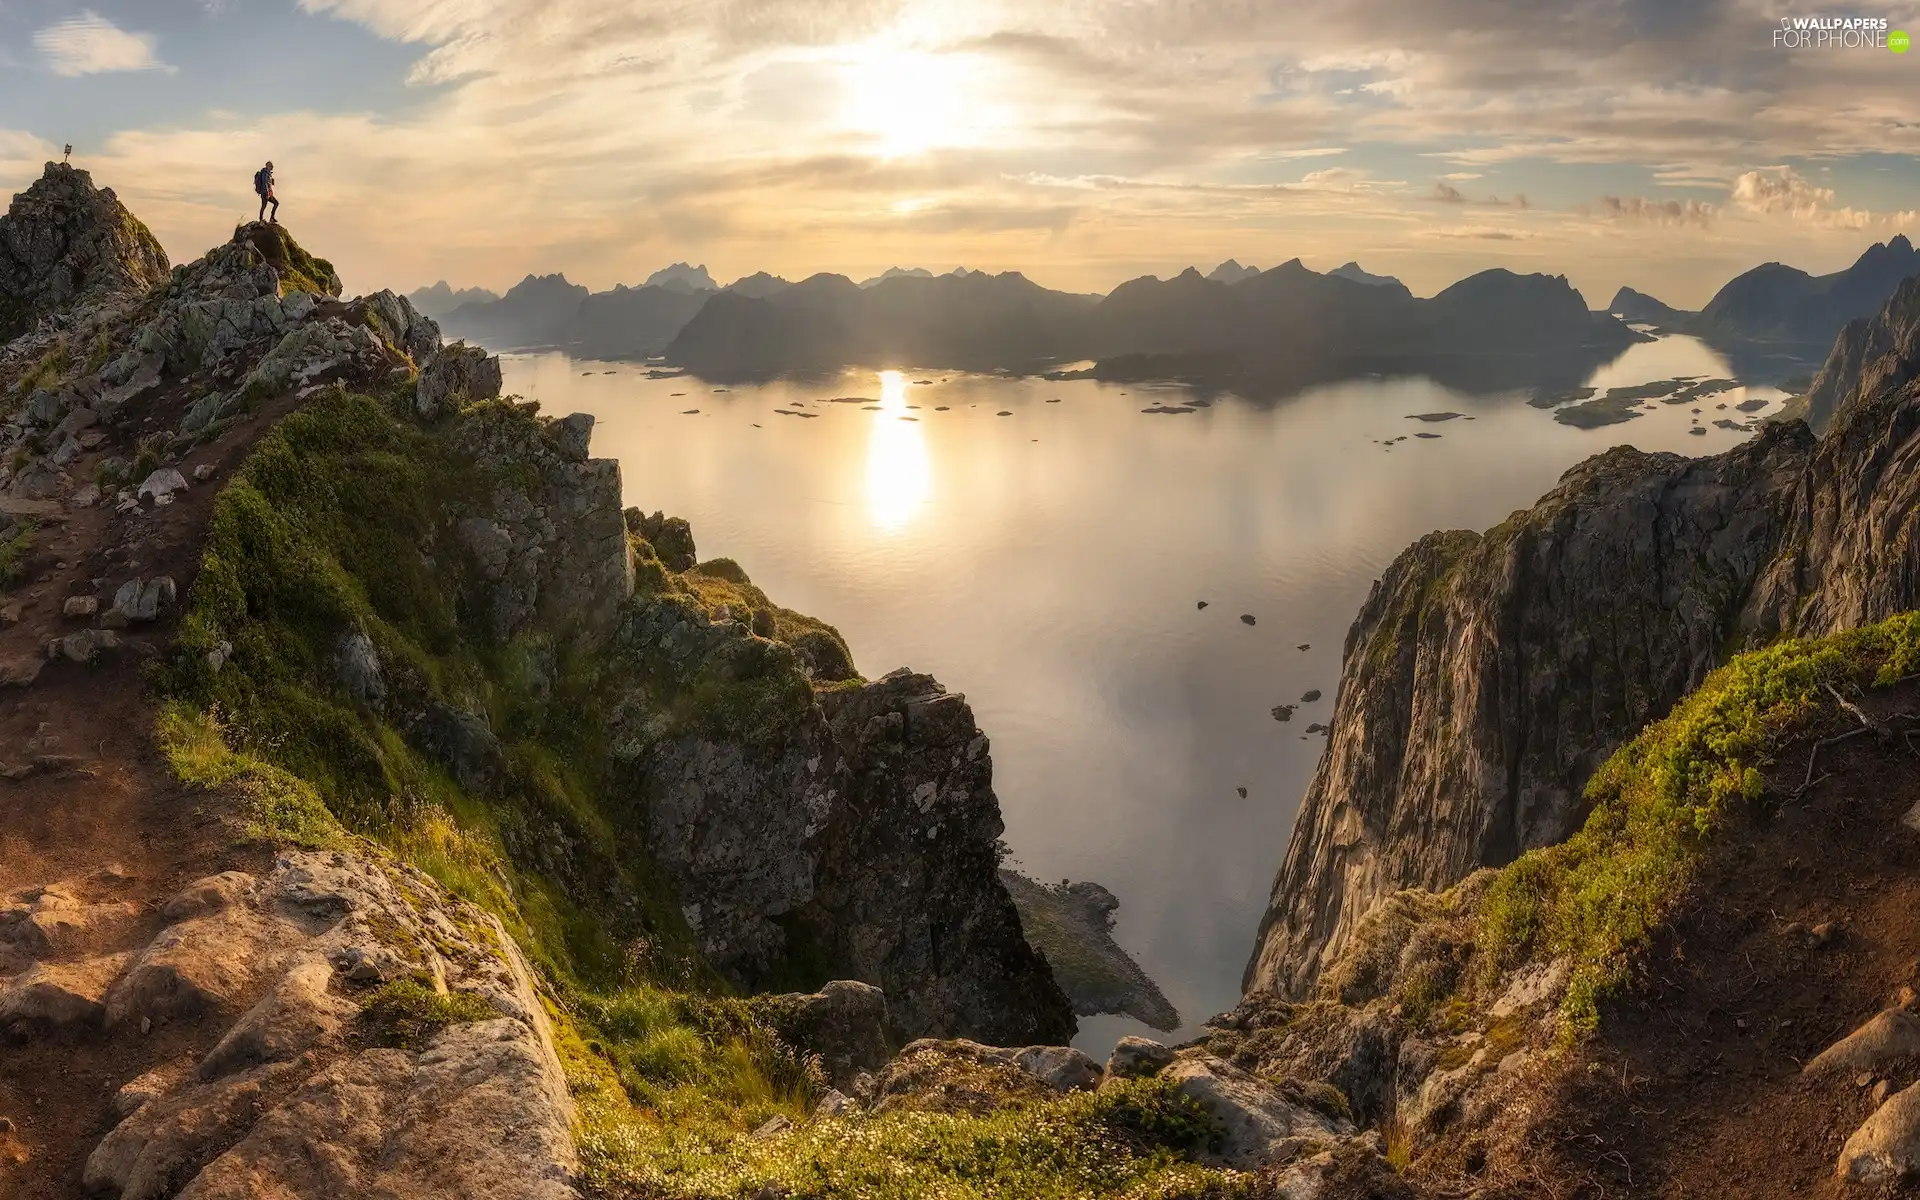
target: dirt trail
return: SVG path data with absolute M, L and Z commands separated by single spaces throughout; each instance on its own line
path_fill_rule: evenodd
M 30 685 L 0 687 L 0 908 L 19 891 L 84 878 L 111 866 L 122 879 L 89 885 L 94 898 L 131 902 L 145 915 L 90 952 L 132 950 L 152 935 L 163 902 L 190 881 L 232 867 L 258 867 L 264 855 L 233 845 L 228 809 L 217 796 L 184 790 L 172 780 L 153 743 L 155 708 L 142 678 L 142 665 L 168 644 L 178 605 L 155 622 L 121 630 L 122 645 L 90 665 L 45 658 L 47 641 L 88 628 L 94 621 L 61 614 L 68 596 L 95 595 L 103 612 L 124 580 L 164 575 L 173 578 L 183 599 L 196 571 L 206 522 L 216 492 L 260 433 L 292 407 L 289 399 L 268 407 L 176 464 L 189 480 L 202 465 L 212 470 L 170 504 L 135 515 L 118 514 L 111 503 L 59 512 L 44 522 L 5 605 L 19 605 L 0 629 L 0 662 L 44 662 Z M 84 1158 L 113 1123 L 113 1092 L 146 1069 L 209 1049 L 225 1026 L 218 1020 L 64 1037 L 0 1028 L 0 1113 L 14 1128 L 0 1134 L 0 1196 L 21 1200 L 79 1195 Z M 187 396 L 162 393 L 140 417 L 149 428 L 175 425 Z M 132 457 L 126 445 L 108 445 L 73 464 L 74 479 L 91 479 L 98 460 L 112 453 Z
M 1649 986 L 1634 1003 L 1609 1010 L 1590 1062 L 1549 1106 L 1558 1110 L 1535 1141 L 1542 1160 L 1538 1188 L 1502 1194 L 1709 1200 L 1789 1200 L 1862 1195 L 1920 1195 L 1920 1186 L 1878 1193 L 1837 1180 L 1834 1166 L 1843 1142 L 1876 1108 L 1875 1085 L 1885 1080 L 1887 1095 L 1920 1080 L 1920 1059 L 1900 1063 L 1863 1080 L 1852 1072 L 1820 1081 L 1802 1075 L 1803 1064 L 1920 984 L 1920 836 L 1901 821 L 1920 799 L 1920 759 L 1898 739 L 1887 745 L 1866 734 L 1820 750 L 1816 775 L 1827 776 L 1800 801 L 1744 816 L 1700 878 L 1690 909 L 1648 965 Z M 1769 797 L 1790 793 L 1805 781 L 1810 740 L 1782 750 L 1769 774 Z M 1905 686 L 1872 696 L 1864 705 L 1879 716 L 1920 713 L 1920 688 Z

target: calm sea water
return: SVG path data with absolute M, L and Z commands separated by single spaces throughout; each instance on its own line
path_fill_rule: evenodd
M 1723 450 L 1750 434 L 1710 426 L 1745 398 L 1781 399 L 1773 389 L 1739 389 L 1690 407 L 1661 405 L 1634 421 L 1588 432 L 1566 427 L 1519 396 L 1469 397 L 1421 379 L 1374 379 L 1330 385 L 1272 404 L 1222 397 L 1187 415 L 1142 414 L 1188 398 L 1182 389 L 913 372 L 851 373 L 835 379 L 719 389 L 692 378 L 647 379 L 644 368 L 543 355 L 506 358 L 507 386 L 557 414 L 595 414 L 594 453 L 621 459 L 628 503 L 690 519 L 702 557 L 731 556 L 778 602 L 836 624 L 869 678 L 908 665 L 966 694 L 992 742 L 998 791 L 1018 866 L 1041 880 L 1095 879 L 1121 898 L 1117 933 L 1193 1026 L 1236 1002 L 1241 971 L 1323 738 L 1304 729 L 1330 716 L 1343 638 L 1371 583 L 1406 544 L 1434 528 L 1485 528 L 1535 501 L 1569 465 L 1618 443 L 1698 455 Z M 1600 389 L 1678 376 L 1730 376 L 1726 362 L 1696 340 L 1673 337 L 1634 347 L 1588 381 Z M 1152 1033 L 1120 1018 L 1083 1019 L 1080 1046 L 1101 1056 L 1122 1032 Z M 1313 689 L 1324 694 L 1281 724 L 1269 712 Z M 1407 418 L 1439 410 L 1472 417 L 1429 424 Z

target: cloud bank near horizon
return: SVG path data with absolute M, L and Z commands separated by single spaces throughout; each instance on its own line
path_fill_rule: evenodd
M 38 88 L 100 129 L 80 160 L 142 213 L 177 257 L 192 257 L 248 212 L 247 178 L 269 156 L 279 165 L 286 220 L 336 259 L 352 285 L 508 284 L 525 273 L 561 270 L 595 288 L 637 281 L 668 260 L 708 261 L 720 276 L 836 270 L 858 277 L 895 264 L 1021 270 L 1051 286 L 1101 291 L 1127 277 L 1234 258 L 1266 265 L 1297 256 L 1322 269 L 1353 258 L 1428 292 L 1485 265 L 1568 274 L 1598 305 L 1623 281 L 1689 306 L 1734 272 L 1769 258 L 1827 271 L 1916 220 L 1901 204 L 1920 180 L 1920 61 L 1882 51 L 1776 50 L 1769 32 L 1789 10 L 1765 0 L 1583 6 L 1311 0 L 1284 10 L 1232 0 L 985 0 L 965 7 L 914 0 L 309 0 L 273 13 L 263 0 L 166 0 L 87 7 L 33 0 L 0 22 L 0 178 L 20 187 L 68 136 L 48 120 L 10 127 L 6 88 Z M 304 103 L 301 89 L 220 88 L 219 63 L 322 38 L 363 38 L 369 52 L 340 51 L 338 95 Z M 1920 6 L 1891 13 L 1895 27 L 1920 23 Z

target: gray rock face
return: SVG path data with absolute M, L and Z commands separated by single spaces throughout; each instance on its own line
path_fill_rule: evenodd
M 1818 444 L 1801 424 L 1773 425 L 1732 452 L 1695 461 L 1619 448 L 1575 467 L 1541 503 L 1486 534 L 1433 533 L 1401 555 L 1377 584 L 1348 636 L 1329 745 L 1310 787 L 1244 980 L 1247 989 L 1303 995 L 1369 907 L 1401 888 L 1445 888 L 1481 866 L 1503 865 L 1525 850 L 1563 840 L 1582 822 L 1581 788 L 1607 755 L 1701 681 L 1733 645 L 1785 631 L 1816 636 L 1887 616 L 1920 603 L 1920 437 L 1919 343 L 1909 329 L 1920 289 L 1910 283 L 1895 297 L 1870 340 L 1900 349 L 1869 372 L 1883 390 L 1851 398 Z
M 412 731 L 412 738 L 427 755 L 443 766 L 464 789 L 480 795 L 492 794 L 498 786 L 505 768 L 504 751 L 483 717 L 436 702 L 430 706 Z
M 431 420 L 474 402 L 496 398 L 501 394 L 502 378 L 498 359 L 478 347 L 455 343 L 432 354 L 422 366 L 416 394 L 416 413 L 424 419 Z
M 47 163 L 42 178 L 14 198 L 6 215 L 0 218 L 0 343 L 22 333 L 38 318 L 87 300 L 141 295 L 166 280 L 169 263 L 157 240 L 119 201 L 111 189 L 95 189 L 88 173 L 64 164 Z
M 503 643 L 536 624 L 555 638 L 580 638 L 589 649 L 605 642 L 619 622 L 619 609 L 633 591 L 633 555 L 623 514 L 618 461 L 587 458 L 578 423 L 542 421 L 522 412 L 501 412 L 463 424 L 457 434 L 462 451 L 478 461 L 515 464 L 516 484 L 501 486 L 484 505 L 457 520 L 455 535 L 473 576 L 476 603 L 485 614 L 491 635 Z M 456 345 L 443 352 L 442 358 L 465 349 Z
M 1024 939 L 1015 907 L 997 877 L 1001 821 L 987 742 L 963 696 L 949 693 L 931 678 L 902 670 L 855 690 L 824 693 L 818 698 L 846 772 L 822 846 L 812 899 L 799 914 L 802 926 L 853 976 L 877 983 L 887 991 L 895 1024 L 907 1035 L 966 1035 L 1004 1044 L 1069 1041 L 1076 1027 L 1067 1003 L 1044 961 Z
M 387 692 L 385 676 L 375 647 L 365 631 L 355 630 L 340 636 L 335 657 L 335 674 L 340 684 L 359 707 L 378 712 L 384 704 Z
M 996 875 L 1001 822 L 986 744 L 965 702 L 929 678 L 901 671 L 858 689 L 814 695 L 791 648 L 756 638 L 738 622 L 713 622 L 679 604 L 657 601 L 634 610 L 618 635 L 620 645 L 692 680 L 710 672 L 726 678 L 778 680 L 793 705 L 779 724 L 752 741 L 697 733 L 649 737 L 650 702 L 638 692 L 622 702 L 615 754 L 625 789 L 644 818 L 654 859 L 675 883 L 704 954 L 720 970 L 747 987 L 781 972 L 796 941 L 834 974 L 873 983 L 886 991 L 892 1025 L 903 1037 L 966 1036 L 1003 1044 L 1067 1041 L 1075 1027 L 1065 998 L 1022 934 L 1017 913 Z

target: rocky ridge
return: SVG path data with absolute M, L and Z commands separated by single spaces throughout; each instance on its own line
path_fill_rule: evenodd
M 88 173 L 62 164 L 49 164 L 41 179 L 14 198 L 5 216 L 0 218 L 0 341 L 9 341 L 44 319 L 83 317 L 75 308 L 94 307 L 142 295 L 166 277 L 169 261 L 154 236 L 119 201 L 111 189 L 95 189 Z
M 710 969 L 749 985 L 859 973 L 897 996 L 868 1041 L 887 1048 L 928 1032 L 1031 1045 L 1071 1037 L 1072 1015 L 997 879 L 999 819 L 987 746 L 962 698 L 910 672 L 861 682 L 837 633 L 773 605 L 726 560 L 697 565 L 686 523 L 623 509 L 618 466 L 589 456 L 591 418 L 548 419 L 499 397 L 498 361 L 455 344 L 391 292 L 343 301 L 336 276 L 277 226 L 241 225 L 230 242 L 142 289 L 100 290 L 54 311 L 1 352 L 0 499 L 0 706 L 0 1038 L 0 1190 L 37 1198 L 85 1188 L 119 1196 L 427 1194 L 574 1195 L 581 1185 L 569 1091 L 579 1079 L 556 1059 L 554 963 L 530 965 L 509 929 L 378 847 L 346 836 L 319 798 L 360 821 L 350 755 L 309 780 L 260 758 L 288 742 L 253 742 L 185 702 L 194 685 L 233 687 L 221 715 L 262 716 L 245 698 L 299 694 L 306 720 L 348 713 L 497 813 L 514 874 L 592 910 L 606 931 L 653 930 L 625 949 L 648 970 L 684 935 Z M 305 616 L 342 577 L 309 575 L 246 599 L 254 553 L 341 551 L 313 529 L 277 542 L 284 478 L 369 435 L 384 466 L 448 472 L 413 551 L 369 563 L 365 595 L 430 581 L 409 600 L 458 616 L 478 648 L 440 683 L 404 633 L 361 610 Z M 544 803 L 513 813 L 530 786 L 514 717 L 467 688 L 480 661 L 510 663 L 515 700 L 540 713 L 594 692 L 616 716 L 589 767 L 620 830 L 611 842 Z M 373 488 L 340 531 L 407 521 L 407 494 L 367 480 L 365 466 L 321 479 Z M 660 872 L 698 919 L 642 917 L 647 872 Z M 297 680 L 274 655 L 312 634 Z M 138 860 L 130 869 L 99 865 L 117 844 Z
M 1911 460 L 1920 408 L 1906 328 L 1918 285 L 1908 282 L 1860 341 L 1888 348 L 1877 355 L 1850 356 L 1843 337 L 1828 372 L 1866 377 L 1833 430 L 1818 442 L 1798 423 L 1776 424 L 1727 454 L 1695 460 L 1618 448 L 1573 469 L 1547 498 L 1488 533 L 1431 534 L 1399 557 L 1374 588 L 1348 636 L 1329 745 L 1308 792 L 1246 975 L 1246 988 L 1303 996 L 1372 905 L 1404 888 L 1440 888 L 1532 848 L 1562 841 L 1585 820 L 1583 786 L 1605 757 L 1701 681 L 1732 647 L 1787 633 L 1817 636 L 1888 616 L 1917 603 Z

